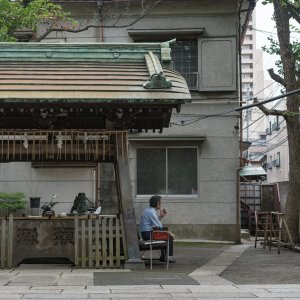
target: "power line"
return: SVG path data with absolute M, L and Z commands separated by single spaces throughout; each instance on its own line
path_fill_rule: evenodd
M 277 33 L 270 32 L 268 31 L 262 30 L 255 28 L 252 27 L 253 30 L 266 34 L 271 35 L 277 37 L 278 37 Z M 299 41 L 300 39 L 298 37 L 290 36 L 292 39 Z M 295 33 L 299 34 L 300 32 L 296 31 L 291 31 L 291 30 L 289 31 Z
M 255 103 L 239 107 L 234 110 L 236 111 L 240 111 L 254 107 L 274 101 L 285 97 L 300 93 L 300 89 L 296 89 L 296 90 L 291 91 L 275 97 L 262 101 L 258 102 L 260 103 Z
M 265 117 L 265 114 L 263 114 L 263 115 L 247 126 L 248 127 L 246 127 L 242 129 L 246 129 L 254 124 L 264 117 Z M 270 96 L 271 97 L 266 98 L 269 99 L 276 93 L 276 92 L 279 86 L 279 83 L 277 83 L 277 85 Z M 280 101 L 273 106 L 272 109 L 274 108 L 282 102 L 284 100 L 282 100 Z M 256 129 L 261 123 L 255 128 Z
M 208 115 L 203 116 L 202 118 L 196 118 L 193 120 L 188 120 L 190 121 L 184 120 L 180 120 L 181 124 L 178 124 L 173 122 L 171 123 L 172 125 L 181 126 L 186 126 L 190 125 L 194 123 L 210 117 L 214 117 L 229 114 L 227 113 L 237 112 L 254 107 L 267 103 L 280 99 L 285 98 L 285 97 L 299 93 L 300 93 L 300 89 L 296 89 L 287 93 L 271 98 L 258 102 L 260 103 L 255 103 L 236 108 L 231 110 L 216 114 Z

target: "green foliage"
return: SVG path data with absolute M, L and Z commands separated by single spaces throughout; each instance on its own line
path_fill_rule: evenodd
M 0 42 L 6 42 L 17 41 L 13 34 L 18 30 L 25 29 L 35 32 L 38 25 L 44 24 L 48 25 L 54 23 L 59 21 L 57 20 L 67 20 L 68 13 L 64 12 L 61 6 L 57 4 L 53 3 L 49 0 L 40 0 L 24 1 L 18 0 L 14 1 L 8 0 L 0 0 Z
M 266 38 L 269 40 L 270 44 L 269 48 L 265 46 L 261 48 L 266 52 L 272 55 L 275 55 L 280 56 L 280 49 L 278 41 L 270 37 Z M 291 48 L 296 61 L 296 71 L 298 75 L 300 71 L 300 45 L 299 41 L 294 41 L 290 43 L 290 46 Z M 276 66 L 280 75 L 284 75 L 283 73 L 283 69 L 282 60 L 280 59 L 275 62 L 275 64 Z
M 281 0 L 280 3 L 281 1 L 281 5 L 286 6 L 284 5 L 290 4 L 296 7 L 300 7 L 300 1 L 298 0 Z M 263 0 L 262 3 L 264 5 L 270 4 L 274 2 L 273 0 Z
M 24 209 L 26 205 L 26 201 L 25 197 L 26 197 L 24 193 L 19 192 L 15 193 L 10 193 L 0 192 L 0 209 L 9 209 L 13 210 L 20 209 Z

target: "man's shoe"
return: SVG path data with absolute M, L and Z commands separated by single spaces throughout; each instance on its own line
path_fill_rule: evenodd
M 174 257 L 169 257 L 169 263 L 176 263 L 176 261 Z

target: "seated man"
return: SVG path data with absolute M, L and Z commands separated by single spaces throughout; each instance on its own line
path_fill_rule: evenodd
M 144 240 L 150 240 L 150 235 L 152 230 L 155 229 L 162 230 L 163 226 L 161 222 L 160 221 L 167 213 L 168 212 L 164 209 L 161 210 L 161 197 L 157 195 L 151 197 L 149 201 L 150 207 L 146 208 L 143 212 L 141 218 L 140 224 L 140 228 L 141 234 Z M 175 237 L 174 233 L 169 232 L 169 262 L 174 264 L 175 260 L 173 257 L 173 241 Z M 164 255 L 162 250 L 162 254 L 160 259 L 161 261 L 165 261 Z M 160 211 L 160 215 L 158 217 L 157 211 Z

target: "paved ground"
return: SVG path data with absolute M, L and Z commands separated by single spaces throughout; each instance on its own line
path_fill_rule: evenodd
M 184 267 L 184 272 L 175 272 L 176 268 L 169 270 L 170 274 L 184 275 L 187 271 L 192 270 L 188 275 L 199 284 L 191 285 L 170 285 L 166 284 L 146 285 L 111 285 L 94 286 L 94 272 L 101 272 L 97 270 L 76 270 L 67 265 L 45 266 L 38 265 L 34 266 L 24 266 L 11 270 L 0 270 L 0 299 L 126 299 L 210 299 L 214 298 L 223 299 L 251 299 L 255 298 L 272 299 L 300 299 L 300 281 L 296 280 L 297 284 L 292 284 L 295 276 L 299 276 L 300 253 L 285 251 L 279 256 L 275 253 L 260 249 L 253 249 L 251 244 L 215 247 L 209 250 L 216 255 L 207 255 L 198 268 L 194 266 Z M 122 273 L 125 278 L 131 272 L 127 270 L 102 270 L 103 274 L 109 272 L 118 274 Z M 191 253 L 183 253 L 188 257 L 197 251 L 205 253 L 198 244 Z M 160 265 L 161 270 L 149 271 L 155 275 L 159 272 L 166 275 L 165 267 Z M 281 284 L 275 283 L 279 275 L 281 279 Z M 265 284 L 248 284 L 257 282 Z M 299 265 L 296 261 L 299 256 Z M 279 263 L 279 268 L 275 267 Z
M 247 249 L 240 258 L 239 258 L 221 274 L 222 277 L 237 284 L 295 284 L 300 283 L 300 253 L 291 251 L 287 249 L 283 248 L 280 255 L 277 254 L 277 248 L 272 248 L 271 252 L 267 249 L 262 249 L 262 246 L 256 249 L 252 246 Z

